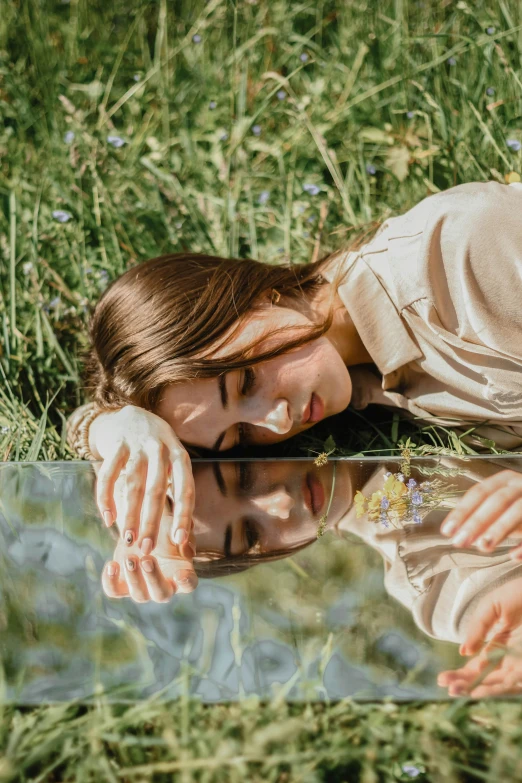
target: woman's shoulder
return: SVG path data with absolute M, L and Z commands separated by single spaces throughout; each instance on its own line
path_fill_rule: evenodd
M 427 196 L 401 215 L 388 219 L 389 228 L 387 237 L 390 239 L 422 233 L 444 220 L 447 225 L 456 225 L 459 237 L 464 236 L 477 229 L 483 231 L 489 227 L 498 226 L 499 219 L 501 224 L 516 218 L 522 227 L 522 211 L 513 209 L 518 204 L 522 205 L 522 187 L 515 187 L 495 181 L 463 183 Z

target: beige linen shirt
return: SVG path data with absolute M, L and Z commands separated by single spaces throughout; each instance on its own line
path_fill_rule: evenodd
M 332 282 L 340 263 L 347 272 L 338 291 L 375 365 L 349 367 L 353 385 L 352 406 L 359 411 L 372 403 L 393 407 L 432 423 L 463 430 L 476 423 L 491 421 L 478 427 L 475 434 L 493 440 L 501 449 L 522 450 L 522 187 L 491 182 L 470 182 L 427 197 L 401 216 L 388 218 L 367 245 L 336 257 L 323 275 Z M 490 448 L 470 435 L 463 439 L 477 450 Z

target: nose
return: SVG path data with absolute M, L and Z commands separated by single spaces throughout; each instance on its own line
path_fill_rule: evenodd
M 284 486 L 279 486 L 269 494 L 252 498 L 251 502 L 265 513 L 273 517 L 284 519 L 288 519 L 295 502 Z
M 291 430 L 293 422 L 289 410 L 289 405 L 288 401 L 281 399 L 274 404 L 263 416 L 254 416 L 252 419 L 252 424 L 264 427 L 278 434 L 282 435 L 287 433 Z

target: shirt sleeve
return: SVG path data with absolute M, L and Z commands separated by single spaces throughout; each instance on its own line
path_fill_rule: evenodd
M 434 305 L 445 328 L 469 343 L 483 345 L 509 358 L 517 359 L 522 364 L 522 189 L 495 182 L 462 184 L 436 195 L 436 202 L 429 211 L 424 241 L 429 245 L 424 255 L 427 267 L 424 271 L 428 295 Z
M 80 452 L 81 445 L 80 440 L 80 428 L 87 416 L 96 406 L 94 402 L 89 402 L 76 409 L 68 418 L 66 422 L 66 440 L 68 444 L 79 456 L 83 456 Z M 88 453 L 85 457 L 88 459 L 95 460 L 94 455 Z

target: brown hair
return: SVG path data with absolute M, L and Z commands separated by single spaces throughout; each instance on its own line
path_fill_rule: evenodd
M 226 372 L 268 360 L 317 339 L 330 328 L 333 317 L 333 306 L 323 323 L 302 327 L 305 333 L 253 357 L 254 345 L 223 358 L 213 358 L 209 355 L 234 337 L 246 316 L 268 297 L 277 302 L 280 295 L 294 301 L 313 293 L 324 283 L 320 271 L 340 250 L 311 263 L 290 265 L 271 265 L 251 259 L 224 258 L 188 252 L 164 255 L 147 260 L 129 269 L 109 285 L 97 303 L 89 325 L 90 346 L 85 357 L 85 387 L 93 400 L 103 409 L 112 410 L 131 404 L 150 410 L 154 409 L 165 385 L 197 379 L 216 377 Z M 335 291 L 341 278 L 342 264 L 332 287 Z M 275 333 L 287 331 L 284 327 Z
M 277 550 L 226 557 L 219 553 L 208 552 L 202 553 L 198 552 L 193 562 L 194 568 L 198 577 L 211 579 L 242 572 L 258 564 L 270 562 L 285 558 L 293 555 L 312 544 L 318 538 L 314 537 L 307 541 L 294 547 L 282 550 Z

